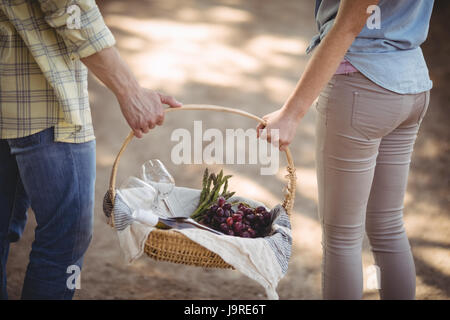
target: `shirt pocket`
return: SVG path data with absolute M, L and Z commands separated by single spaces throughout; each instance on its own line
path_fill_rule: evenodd
M 353 91 L 353 99 L 351 125 L 355 130 L 369 140 L 382 138 L 393 130 L 394 130 L 402 113 L 404 96 L 403 95 L 392 93 L 386 93 L 362 91 Z

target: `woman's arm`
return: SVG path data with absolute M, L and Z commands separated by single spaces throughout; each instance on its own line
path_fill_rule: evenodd
M 357 35 L 359 34 L 370 15 L 367 11 L 368 6 L 379 3 L 379 0 L 341 0 L 337 16 L 331 29 L 315 50 L 293 92 L 289 97 L 282 108 L 263 117 L 268 122 L 266 127 L 269 142 L 270 140 L 270 129 L 279 129 L 279 145 L 281 149 L 290 144 L 294 137 L 297 125 L 306 113 L 325 85 L 331 78 L 336 71 L 340 63 Z M 258 133 L 263 127 L 264 126 L 258 125 Z

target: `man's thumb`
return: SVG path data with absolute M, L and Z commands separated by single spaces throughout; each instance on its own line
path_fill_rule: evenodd
M 174 98 L 172 96 L 168 96 L 161 94 L 159 94 L 161 102 L 170 106 L 171 107 L 181 107 L 182 105 L 182 103 L 178 101 Z

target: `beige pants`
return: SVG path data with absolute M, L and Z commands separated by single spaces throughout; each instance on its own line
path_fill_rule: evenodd
M 406 189 L 411 155 L 420 124 L 426 112 L 429 101 L 429 91 L 417 94 L 407 95 L 396 94 L 377 85 L 358 72 L 334 76 L 320 95 L 317 104 L 316 145 L 317 175 L 319 191 L 319 215 L 323 233 L 322 242 L 323 254 L 322 275 L 323 295 L 324 299 L 361 299 L 363 290 L 363 277 L 361 253 L 364 230 L 367 233 L 376 264 L 381 270 L 381 286 L 380 295 L 382 299 L 415 299 L 415 267 L 408 239 L 403 224 L 403 202 Z

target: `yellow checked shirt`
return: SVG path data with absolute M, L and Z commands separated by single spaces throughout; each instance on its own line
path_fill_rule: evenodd
M 75 143 L 81 143 L 95 139 L 92 125 L 87 86 L 87 68 L 81 63 L 80 58 L 86 57 L 115 44 L 115 39 L 107 27 L 94 0 L 0 0 L 0 139 L 18 138 L 30 135 L 50 127 L 55 126 L 55 141 Z

